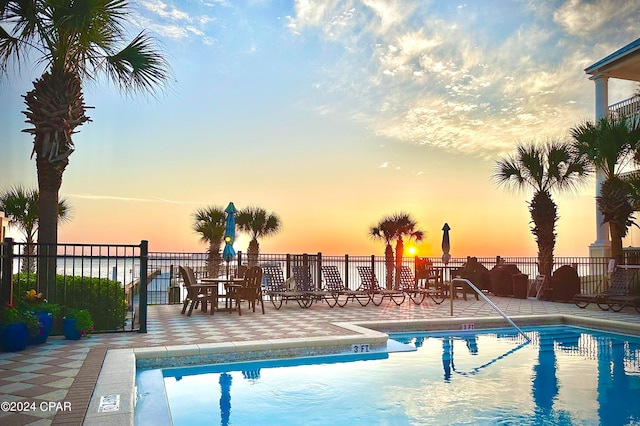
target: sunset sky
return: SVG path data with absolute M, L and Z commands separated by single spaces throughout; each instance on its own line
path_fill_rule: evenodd
M 513 151 L 515 143 L 567 138 L 570 127 L 594 118 L 594 85 L 583 69 L 640 36 L 640 4 L 635 0 L 586 1 L 490 0 L 477 1 L 355 0 L 246 1 L 226 0 L 132 1 L 131 34 L 145 28 L 157 37 L 170 62 L 175 81 L 159 96 L 124 96 L 104 81 L 83 87 L 91 122 L 80 127 L 60 193 L 72 207 L 72 221 L 59 227 L 59 242 L 134 244 L 148 239 L 151 251 L 203 251 L 206 247 L 192 230 L 193 211 L 211 204 L 225 207 L 230 200 L 239 208 L 256 205 L 277 213 L 283 221 L 282 233 L 261 241 L 262 253 L 383 254 L 384 244 L 370 240 L 368 231 L 382 216 L 402 211 L 412 214 L 427 237 L 417 248 L 420 255 L 439 257 L 443 223 L 450 224 L 452 256 L 536 256 L 537 248 L 530 229 L 528 205 L 532 192 L 513 193 L 496 186 L 491 178 L 497 158 Z M 23 96 L 40 72 L 35 65 L 12 71 L 0 81 L 0 190 L 16 184 L 36 187 L 35 160 L 30 160 L 32 139 L 24 130 Z M 556 256 L 586 256 L 595 236 L 594 178 L 576 192 L 554 197 L 559 207 Z M 637 84 L 613 79 L 609 84 L 610 104 L 631 97 Z M 636 229 L 625 244 L 640 245 L 640 232 Z M 236 239 L 236 249 L 246 251 L 247 237 Z

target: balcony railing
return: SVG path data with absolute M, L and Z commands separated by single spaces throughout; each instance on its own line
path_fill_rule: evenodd
M 640 115 L 640 96 L 635 96 L 630 98 L 611 105 L 609 107 L 609 114 L 614 118 L 628 118 Z

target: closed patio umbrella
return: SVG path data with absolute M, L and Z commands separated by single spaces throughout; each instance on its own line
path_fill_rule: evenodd
M 222 257 L 227 264 L 227 275 L 228 277 L 229 266 L 229 262 L 237 255 L 233 246 L 235 238 L 235 215 L 237 211 L 233 203 L 234 202 L 230 202 L 225 210 L 226 215 L 225 234 L 224 238 L 225 244 L 223 251 Z
M 449 253 L 450 249 L 450 245 L 449 232 L 451 228 L 449 227 L 448 223 L 445 223 L 442 229 L 443 231 L 442 243 L 441 245 L 443 253 L 442 260 L 445 266 L 443 276 L 443 280 L 450 280 L 451 277 L 447 278 L 448 273 L 447 266 L 449 261 L 451 257 Z M 450 306 L 451 316 L 453 316 L 453 285 L 451 280 L 450 282 Z
M 442 260 L 445 265 L 447 265 L 451 257 L 449 253 L 450 249 L 450 245 L 449 232 L 451 228 L 449 227 L 448 223 L 445 223 L 442 229 L 443 230 L 442 247 L 443 254 L 442 256 Z

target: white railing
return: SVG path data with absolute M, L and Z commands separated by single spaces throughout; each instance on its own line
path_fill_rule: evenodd
M 453 309 L 454 287 L 456 282 L 463 283 L 467 285 L 472 289 L 481 297 L 495 310 L 513 326 L 524 338 L 526 342 L 530 342 L 530 338 L 495 304 L 479 289 L 472 283 L 468 279 L 460 278 L 454 278 L 450 284 L 450 301 L 451 316 L 453 316 Z
M 612 117 L 619 118 L 623 118 L 632 117 L 636 115 L 640 114 L 640 96 L 635 96 L 630 98 L 611 105 L 609 107 L 609 112 Z

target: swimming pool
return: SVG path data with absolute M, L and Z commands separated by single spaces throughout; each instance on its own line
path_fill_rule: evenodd
M 406 352 L 331 356 L 238 363 L 139 371 L 137 379 L 139 397 L 135 415 L 136 425 L 161 424 L 170 419 L 159 417 L 169 412 L 174 425 L 218 424 L 225 425 L 290 425 L 365 424 L 388 425 L 495 424 L 598 424 L 611 425 L 640 424 L 640 338 L 602 332 L 571 326 L 524 327 L 531 343 L 510 329 L 455 332 L 394 334 L 390 337 L 415 350 Z

